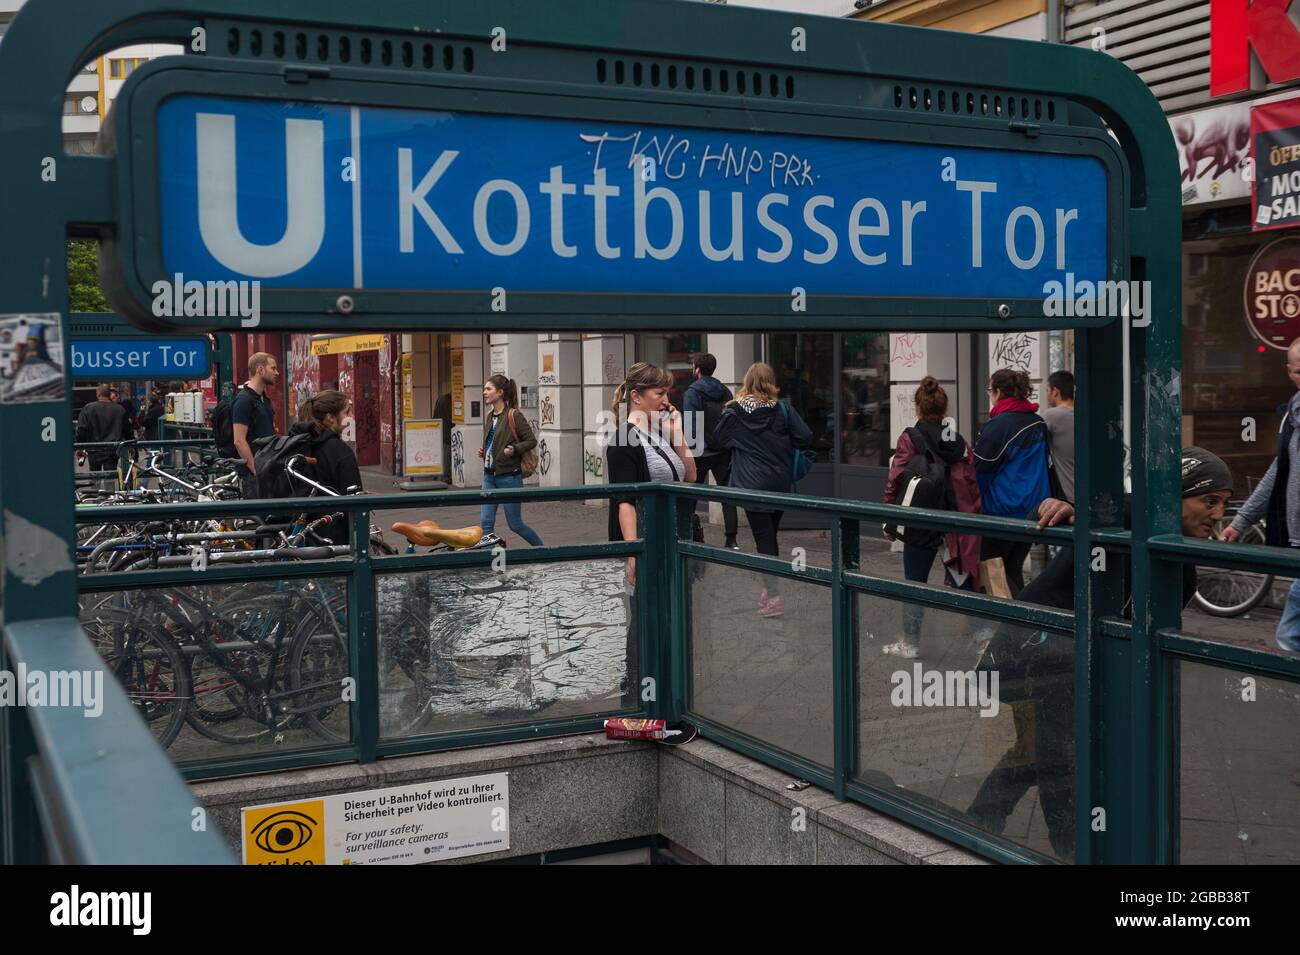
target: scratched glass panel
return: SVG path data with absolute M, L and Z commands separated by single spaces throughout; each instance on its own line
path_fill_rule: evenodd
M 1065 636 L 863 594 L 857 596 L 857 654 L 858 781 L 896 796 L 903 796 L 961 823 L 1068 862 L 1074 856 L 1073 641 Z
M 833 762 L 831 594 L 828 586 L 695 560 L 687 560 L 687 578 L 690 582 L 691 669 L 690 708 L 704 717 L 829 768 Z
M 625 561 L 603 560 L 513 565 L 498 573 L 488 566 L 449 570 L 381 574 L 376 577 L 378 624 L 381 736 L 388 738 L 482 728 L 616 711 L 635 701 L 637 688 L 636 627 L 629 625 L 634 605 L 624 592 Z
M 106 673 L 116 678 L 160 743 L 179 764 L 346 743 L 351 739 L 348 692 L 348 613 L 346 579 L 333 577 L 313 580 L 256 581 L 110 592 L 83 592 L 80 597 L 80 623 L 106 664 Z
M 1181 660 L 1173 662 L 1174 722 L 1180 734 L 1175 746 L 1180 836 L 1179 862 L 1191 864 L 1300 864 L 1300 683 Z

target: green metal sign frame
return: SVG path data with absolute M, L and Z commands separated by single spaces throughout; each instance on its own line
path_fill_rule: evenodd
M 147 328 L 239 328 L 239 317 L 160 320 L 150 310 L 153 282 L 171 278 L 161 261 L 159 192 L 160 173 L 155 117 L 164 100 L 183 93 L 323 104 L 347 103 L 507 115 L 607 121 L 934 145 L 956 145 L 1025 152 L 1091 156 L 1103 164 L 1107 176 L 1109 280 L 1125 279 L 1125 162 L 1116 142 L 1094 120 L 1084 126 L 1082 111 L 1061 109 L 1057 120 L 1030 124 L 874 103 L 850 107 L 795 101 L 768 101 L 680 91 L 608 89 L 595 83 L 595 57 L 588 57 L 591 76 L 585 85 L 551 77 L 550 51 L 523 47 L 511 60 L 511 77 L 370 69 L 337 63 L 337 41 L 331 59 L 288 82 L 284 63 L 197 57 L 162 59 L 138 68 L 123 87 L 109 139 L 117 157 L 119 240 L 106 242 L 104 278 L 113 305 Z M 896 328 L 902 320 L 908 328 L 1079 328 L 1107 324 L 1112 318 L 1047 318 L 1042 297 L 981 299 L 819 295 L 810 277 L 805 309 L 792 312 L 790 295 L 512 292 L 506 312 L 494 311 L 491 292 L 419 292 L 341 287 L 307 291 L 261 289 L 262 313 L 279 328 L 319 328 L 321 314 L 331 314 L 348 327 L 364 325 L 404 330 L 460 329 L 490 320 L 497 329 L 596 328 L 633 315 L 660 328 L 748 329 L 755 315 L 780 320 L 782 328 Z M 852 103 L 861 93 L 862 78 L 845 74 L 826 91 L 832 102 Z M 876 82 L 876 101 L 898 85 Z M 351 311 L 338 313 L 339 295 L 348 296 Z
M 803 314 L 758 297 L 693 296 L 671 308 L 630 297 L 515 300 L 506 316 L 491 313 L 487 304 L 444 296 L 435 309 L 417 295 L 359 295 L 358 311 L 367 327 L 511 330 L 693 328 L 761 330 L 1077 328 L 1078 515 L 1075 526 L 1076 858 L 1079 862 L 1167 862 L 1178 853 L 1172 683 L 1178 658 L 1300 679 L 1298 662 L 1178 637 L 1180 559 L 1211 563 L 1223 553 L 1180 537 L 1181 210 L 1175 149 L 1161 107 L 1136 75 L 1107 55 L 1070 47 L 845 20 L 659 0 L 556 0 L 545 5 L 512 1 L 392 0 L 366 9 L 349 0 L 311 0 L 274 19 L 258 0 L 28 0 L 0 47 L 0 112 L 6 123 L 0 158 L 0 205 L 13 227 L 0 232 L 0 313 L 62 313 L 69 338 L 64 242 L 69 235 L 100 239 L 118 303 L 137 312 L 148 278 L 159 274 L 152 188 L 150 101 L 187 87 L 265 96 L 278 82 L 286 99 L 460 105 L 486 111 L 672 119 L 688 125 L 815 132 L 1028 149 L 1080 151 L 1103 157 L 1111 174 L 1111 277 L 1152 282 L 1150 323 L 1131 335 L 1132 527 L 1122 532 L 1123 333 L 1119 323 L 1045 321 L 1039 303 L 1016 302 L 1003 320 L 994 301 L 812 299 Z M 0 497 L 5 525 L 3 593 L 6 627 L 76 614 L 78 583 L 68 549 L 73 537 L 70 407 L 63 401 L 0 407 L 0 446 L 24 451 L 0 458 Z M 1020 621 L 1027 611 L 980 597 L 883 583 L 855 572 L 858 519 L 889 512 L 884 506 L 801 500 L 800 505 L 834 509 L 837 570 L 826 578 L 835 601 L 836 745 L 835 791 L 928 826 L 894 796 L 852 782 L 852 589 L 870 587 L 906 600 Z M 60 105 L 69 81 L 88 60 L 126 44 L 154 41 L 191 45 L 198 30 L 206 40 L 204 55 L 149 65 L 132 77 L 124 105 L 144 113 L 109 117 L 119 140 L 106 156 L 69 156 L 61 150 Z M 674 541 L 679 514 L 664 494 L 646 494 L 645 546 L 659 579 L 655 615 L 643 607 L 642 625 L 666 635 L 650 664 L 669 681 L 672 697 L 653 704 L 655 715 L 679 715 L 689 707 L 685 555 L 706 556 Z M 335 294 L 286 293 L 275 299 L 261 330 L 349 331 L 356 320 L 337 311 Z M 700 71 L 756 71 L 778 78 L 775 95 L 655 88 L 656 71 L 689 66 Z M 362 545 L 350 573 L 352 652 L 374 655 L 372 566 Z M 1090 573 L 1095 546 L 1131 555 L 1132 618 L 1122 619 L 1122 560 Z M 343 35 L 376 51 L 365 68 L 317 58 Z M 719 727 L 716 737 L 778 765 L 795 766 L 787 757 Z M 970 528 L 1017 538 L 1037 537 L 1019 522 L 970 517 Z M 24 779 L 23 759 L 12 754 L 4 762 L 7 799 Z M 375 758 L 376 727 L 364 725 L 359 758 Z M 1004 843 L 966 835 L 993 857 L 1008 858 Z M 1268 562 L 1300 574 L 1300 558 L 1278 553 Z M 999 102 L 1020 101 L 1020 120 L 998 114 Z M 497 28 L 504 29 L 511 55 L 491 51 Z M 935 112 L 941 89 L 959 112 Z M 758 557 L 727 560 L 770 570 Z

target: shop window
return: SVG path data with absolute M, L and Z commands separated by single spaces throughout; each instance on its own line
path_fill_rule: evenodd
M 1274 456 L 1279 422 L 1278 407 L 1295 395 L 1295 387 L 1287 377 L 1286 353 L 1261 341 L 1252 331 L 1244 313 L 1243 294 L 1249 262 L 1258 249 L 1278 236 L 1274 233 L 1184 243 L 1182 381 L 1183 443 L 1201 445 L 1221 457 L 1233 471 L 1235 497 L 1243 497 L 1264 474 Z

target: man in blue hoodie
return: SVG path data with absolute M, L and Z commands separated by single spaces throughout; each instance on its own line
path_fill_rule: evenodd
M 696 460 L 696 483 L 707 484 L 709 472 L 713 473 L 717 485 L 724 487 L 729 485 L 732 451 L 715 443 L 713 431 L 726 403 L 733 399 L 732 392 L 713 376 L 718 361 L 712 354 L 702 353 L 693 357 L 694 380 L 687 390 L 683 399 L 686 433 Z M 735 505 L 723 505 L 725 546 L 737 550 L 737 511 Z

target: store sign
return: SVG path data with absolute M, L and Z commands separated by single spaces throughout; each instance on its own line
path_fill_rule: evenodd
M 1042 299 L 1048 280 L 1107 278 L 1108 185 L 1105 165 L 1095 156 L 582 120 L 184 95 L 166 98 L 157 110 L 161 258 L 165 271 L 201 282 L 257 281 L 266 290 L 367 289 L 433 292 L 463 291 L 700 294 L 780 294 L 807 287 L 808 294 Z
M 322 356 L 382 350 L 384 342 L 384 333 L 342 336 L 321 336 L 311 341 L 311 351 L 314 356 Z
M 508 773 L 484 775 L 333 795 L 309 800 L 242 808 L 242 844 L 244 865 L 417 864 L 505 850 L 510 847 Z
M 1300 224 L 1300 97 L 1253 107 L 1251 111 L 1251 134 L 1254 148 L 1256 177 L 1253 198 L 1253 223 L 1256 230 L 1281 228 Z
M 1291 342 L 1300 337 L 1300 238 L 1281 238 L 1265 246 L 1252 259 L 1246 274 L 1245 305 L 1246 319 L 1253 334 L 1267 346 L 1285 351 Z
M 1187 206 L 1210 202 L 1247 199 L 1251 195 L 1250 170 L 1250 109 L 1247 103 L 1236 103 L 1196 111 L 1169 118 L 1170 126 L 1178 148 L 1181 177 L 1182 203 Z
M 403 422 L 403 440 L 404 476 L 427 475 L 442 476 L 446 474 L 443 456 L 444 439 L 443 432 L 443 423 L 441 419 L 430 420 L 407 420 Z
M 1263 69 L 1266 82 L 1279 83 L 1300 78 L 1300 26 L 1288 13 L 1292 0 L 1211 0 L 1210 20 L 1211 34 L 1210 91 L 1213 97 L 1251 89 L 1251 53 Z

